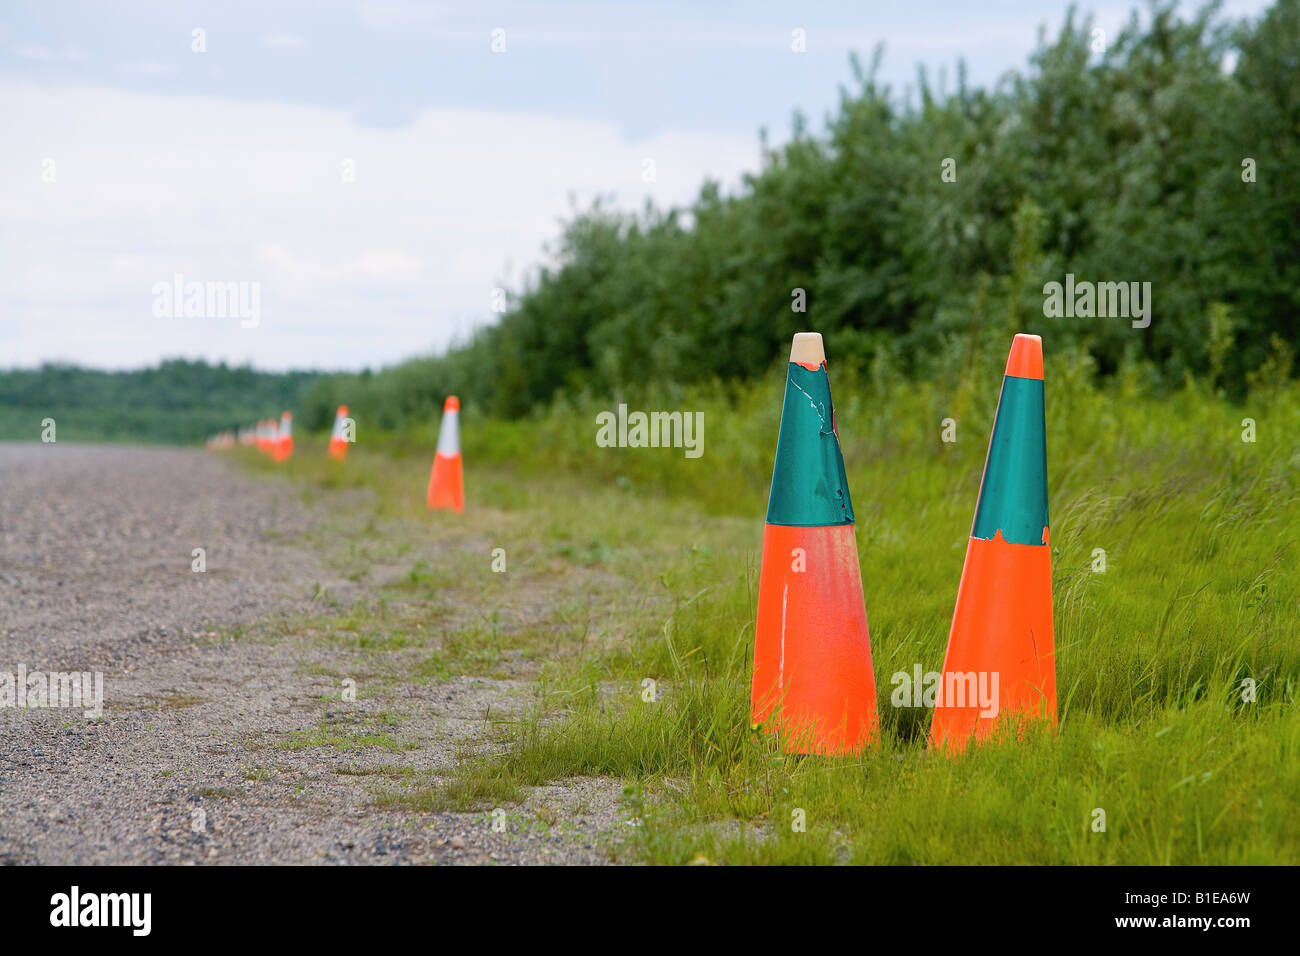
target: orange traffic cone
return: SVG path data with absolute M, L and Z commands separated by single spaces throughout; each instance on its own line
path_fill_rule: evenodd
M 280 421 L 273 450 L 273 459 L 278 463 L 287 460 L 291 455 L 293 450 L 292 427 L 292 417 L 290 412 L 284 410 Z
M 1055 727 L 1057 710 L 1048 511 L 1042 342 L 1038 335 L 1017 334 L 1011 348 L 988 451 L 932 722 L 931 743 L 952 752 L 962 751 L 971 739 L 987 739 L 1002 721 L 1046 720 Z
M 463 512 L 464 506 L 463 477 L 458 425 L 459 401 L 456 396 L 449 396 L 446 400 L 427 495 L 428 508 L 451 508 L 458 512 Z
M 337 410 L 336 417 L 333 427 L 328 452 L 331 457 L 341 462 L 346 459 L 349 443 L 344 436 L 344 421 L 348 416 L 348 406 L 340 405 Z
M 757 611 L 751 709 L 752 724 L 781 734 L 786 752 L 840 755 L 858 752 L 874 739 L 878 725 L 876 694 L 852 508 L 834 414 L 821 336 L 817 333 L 797 333 L 793 340 L 764 536 Z

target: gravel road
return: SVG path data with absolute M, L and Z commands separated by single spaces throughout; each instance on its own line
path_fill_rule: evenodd
M 227 638 L 231 627 L 311 611 L 318 584 L 346 600 L 364 587 L 339 576 L 308 541 L 329 502 L 306 505 L 288 486 L 246 478 L 228 461 L 199 451 L 112 446 L 0 444 L 0 723 L 0 863 L 605 863 L 603 834 L 619 825 L 615 781 L 574 781 L 536 790 L 499 833 L 487 814 L 422 813 L 376 807 L 373 771 L 393 762 L 435 774 L 455 762 L 457 749 L 487 737 L 486 715 L 524 707 L 532 682 L 461 677 L 394 690 L 411 719 L 401 754 L 266 744 L 320 725 L 323 701 L 338 692 L 324 668 L 305 667 L 300 647 Z M 21 667 L 28 675 L 95 671 L 103 675 L 103 716 L 88 720 L 82 707 L 20 707 L 5 703 L 6 673 L 13 689 Z M 345 707 L 356 719 L 392 706 L 382 698 L 364 698 Z M 563 808 L 564 826 L 537 826 L 529 814 L 540 806 L 553 823 L 557 806 Z M 192 570 L 195 548 L 205 549 L 206 571 Z

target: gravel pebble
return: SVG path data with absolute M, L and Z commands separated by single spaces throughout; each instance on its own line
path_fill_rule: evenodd
M 330 651 L 230 639 L 230 628 L 312 609 L 317 584 L 343 600 L 360 595 L 362 586 L 337 576 L 307 542 L 307 532 L 328 513 L 328 495 L 309 508 L 288 486 L 246 478 L 228 461 L 200 451 L 113 446 L 0 444 L 0 672 L 100 671 L 104 678 L 103 718 L 87 720 L 81 709 L 0 707 L 0 864 L 233 864 L 606 863 L 607 833 L 621 826 L 618 781 L 603 779 L 560 781 L 534 791 L 522 807 L 508 808 L 508 825 L 499 833 L 490 814 L 417 813 L 374 806 L 375 777 L 362 771 L 398 762 L 435 775 L 455 764 L 458 748 L 489 738 L 483 714 L 519 710 L 528 698 L 529 682 L 466 677 L 397 689 L 391 701 L 376 696 L 322 708 L 321 697 L 338 693 L 324 666 Z M 410 715 L 401 732 L 415 743 L 400 753 L 279 746 L 292 733 L 396 706 Z M 194 548 L 205 548 L 206 572 L 191 570 Z M 532 811 L 544 806 L 552 825 L 538 824 Z

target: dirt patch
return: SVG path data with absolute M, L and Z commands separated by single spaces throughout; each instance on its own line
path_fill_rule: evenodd
M 533 700 L 532 668 L 507 666 L 497 675 L 430 674 L 414 681 L 361 679 L 362 692 L 347 700 L 341 680 L 359 665 L 356 649 L 297 637 L 259 640 L 269 622 L 303 620 L 370 597 L 375 581 L 348 574 L 312 532 L 331 515 L 328 492 L 308 506 L 289 487 L 247 479 L 227 461 L 195 451 L 64 445 L 0 445 L 0 672 L 100 671 L 105 679 L 103 716 L 88 720 L 81 709 L 0 707 L 0 863 L 600 863 L 609 861 L 624 819 L 617 780 L 566 781 L 539 789 L 501 814 L 420 812 L 378 802 L 376 794 L 409 778 L 435 782 L 467 754 L 492 751 L 494 721 L 522 714 Z M 452 627 L 480 612 L 454 605 L 436 627 Z M 194 548 L 204 548 L 205 573 L 192 571 Z M 437 633 L 417 637 L 440 646 Z

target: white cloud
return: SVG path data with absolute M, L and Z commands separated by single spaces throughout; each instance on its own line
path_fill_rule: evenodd
M 50 58 L 50 52 L 49 48 L 42 44 L 36 43 L 25 43 L 14 47 L 13 51 L 16 56 L 22 59 L 31 60 L 46 60 Z
M 131 366 L 178 354 L 254 362 L 265 367 L 305 366 L 348 367 L 392 361 L 445 345 L 455 331 L 491 320 L 490 290 L 540 259 L 574 193 L 583 206 L 596 194 L 612 194 L 625 208 L 640 208 L 649 195 L 661 206 L 689 201 L 707 174 L 733 186 L 756 163 L 757 146 L 749 130 L 672 130 L 631 143 L 616 124 L 532 114 L 446 109 L 422 111 L 406 129 L 359 126 L 345 110 L 183 95 L 0 83 L 0 114 L 6 117 L 12 147 L 0 152 L 0 220 L 7 224 L 0 237 L 0 367 L 63 358 L 110 366 Z M 178 273 L 190 281 L 258 281 L 261 285 L 261 325 L 243 330 L 236 321 L 153 318 L 151 287 Z M 658 182 L 642 183 L 642 159 L 655 158 Z M 56 182 L 41 181 L 46 157 L 55 160 Z
M 326 262 L 312 256 L 298 254 L 277 243 L 259 243 L 254 251 L 256 261 L 267 269 L 269 281 L 302 291 L 321 290 L 359 280 L 376 283 L 409 281 L 419 276 L 422 265 L 420 258 L 401 250 L 382 249 L 366 250 L 346 261 Z
M 164 78 L 175 74 L 177 69 L 174 65 L 152 60 L 124 63 L 118 66 L 118 71 L 124 75 L 151 78 Z
M 446 20 L 451 11 L 442 5 L 423 3 L 385 0 L 385 2 L 362 2 L 357 9 L 359 19 L 366 30 L 385 34 L 404 33 Z
M 284 51 L 299 51 L 307 48 L 309 44 L 306 38 L 296 34 L 284 32 L 265 35 L 261 39 L 262 45 L 269 49 Z

